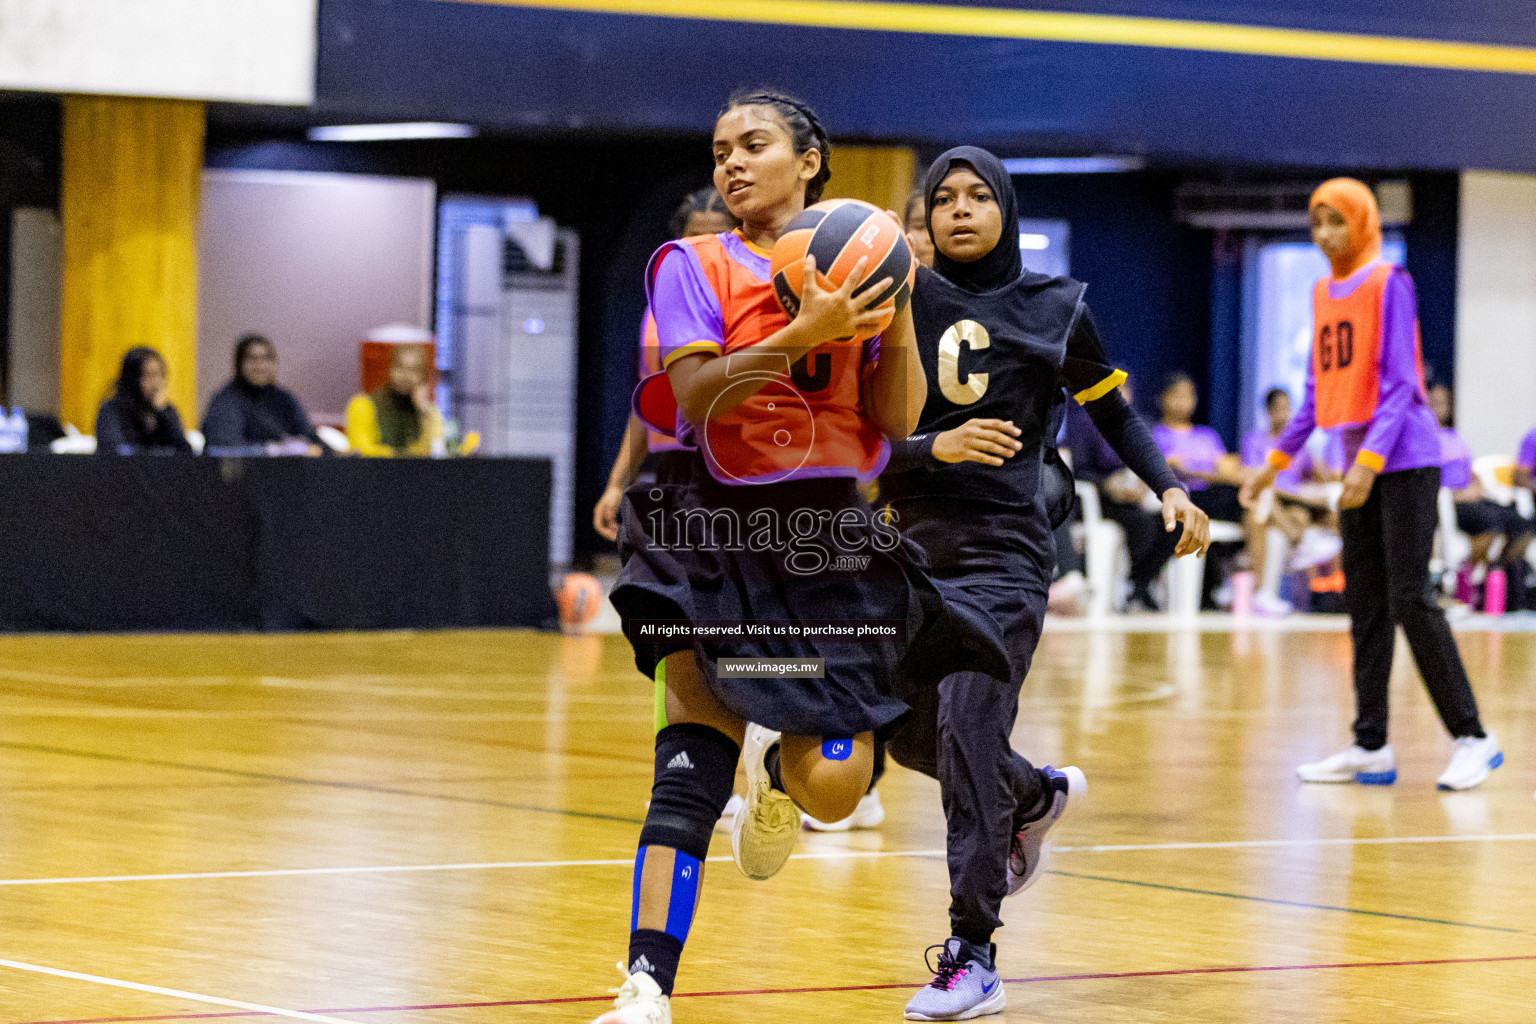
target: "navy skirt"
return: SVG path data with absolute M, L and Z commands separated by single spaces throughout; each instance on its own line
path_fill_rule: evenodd
M 636 667 L 649 678 L 668 653 L 693 650 L 711 692 L 725 707 L 746 720 L 792 735 L 840 737 L 887 729 L 907 714 L 914 689 L 935 687 L 943 675 L 963 667 L 1006 679 L 1009 661 L 1002 635 L 991 616 L 977 615 L 968 603 L 951 601 L 927 573 L 921 548 L 878 521 L 850 478 L 819 478 L 755 486 L 718 484 L 696 455 L 688 472 L 661 483 L 638 484 L 626 492 L 619 543 L 624 566 L 611 598 L 634 650 Z M 722 657 L 824 659 L 825 678 L 730 678 L 719 675 L 715 663 Z M 904 640 L 858 641 L 746 632 L 747 626 L 807 625 L 829 620 L 895 626 Z M 742 627 L 744 632 L 711 638 L 667 639 L 643 632 L 645 624 L 659 621 Z

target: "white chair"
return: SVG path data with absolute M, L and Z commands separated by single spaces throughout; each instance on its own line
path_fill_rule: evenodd
M 1167 613 L 1173 617 L 1191 618 L 1198 615 L 1204 586 L 1205 556 L 1189 555 L 1171 560 L 1164 571 L 1167 596 Z M 1210 539 L 1212 543 L 1241 543 L 1245 538 L 1245 531 L 1240 524 L 1227 521 L 1211 520 L 1210 525 Z
M 1121 557 L 1125 550 L 1124 534 L 1119 525 L 1104 518 L 1097 486 L 1085 481 L 1075 481 L 1075 490 L 1082 512 L 1084 532 L 1084 559 L 1089 592 L 1089 617 L 1104 618 L 1114 609 L 1124 576 L 1128 575 L 1128 560 Z M 1123 575 L 1119 570 L 1122 563 L 1127 563 L 1126 571 Z
M 343 454 L 350 451 L 350 442 L 346 434 L 335 427 L 322 424 L 315 427 L 316 434 L 325 444 L 335 452 Z

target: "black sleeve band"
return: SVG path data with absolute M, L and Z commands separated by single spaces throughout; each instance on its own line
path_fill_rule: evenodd
M 1117 388 L 1086 404 L 1085 408 L 1097 429 L 1125 464 L 1159 496 L 1171 489 L 1187 490 L 1172 471 L 1154 440 L 1146 423 L 1126 402 Z
M 937 433 L 925 433 L 891 441 L 892 451 L 886 472 L 900 473 L 922 468 L 932 468 L 936 463 L 932 452 Z

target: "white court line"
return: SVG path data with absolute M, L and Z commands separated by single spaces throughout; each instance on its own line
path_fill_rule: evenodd
M 323 1024 L 355 1024 L 339 1018 L 297 1011 L 184 991 L 4 959 L 0 959 L 0 966 L 30 972 L 181 999 L 196 1002 Z
M 1496 834 L 1401 837 L 1330 838 L 1173 843 L 1082 846 L 1056 846 L 1052 852 L 1105 852 L 1207 849 L 1280 848 L 1315 846 L 1453 843 L 1503 841 L 1536 841 L 1536 833 L 1519 834 Z
M 326 875 L 408 873 L 485 870 L 633 866 L 634 857 L 605 859 L 478 862 L 426 865 L 395 865 L 307 868 L 43 878 L 0 879 L 0 886 L 22 886 Z M 1284 848 L 1318 846 L 1460 843 L 1507 841 L 1536 841 L 1536 833 L 1401 837 L 1329 838 L 1077 846 L 1055 846 L 1053 853 L 1081 853 L 1205 849 Z M 844 850 L 795 854 L 789 859 L 811 861 L 861 859 L 944 857 L 944 849 L 883 851 Z M 707 857 L 707 862 L 731 862 L 732 856 Z

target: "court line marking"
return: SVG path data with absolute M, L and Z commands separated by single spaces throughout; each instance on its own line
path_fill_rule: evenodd
M 589 812 L 549 808 L 481 798 L 434 793 L 359 783 L 299 777 L 100 752 L 0 740 L 0 749 L 11 749 L 118 762 L 139 764 L 205 773 L 299 785 L 430 799 L 546 814 L 639 825 L 644 825 L 643 819 Z
M 319 875 L 372 874 L 553 868 L 633 866 L 633 857 L 620 858 L 449 863 L 445 864 L 350 866 L 59 877 L 0 879 L 0 887 L 17 886 L 116 883 Z M 1204 849 L 1278 848 L 1341 845 L 1468 843 L 1499 841 L 1536 841 L 1536 833 L 1448 836 L 1336 838 L 1234 841 L 1228 842 L 1066 846 L 1053 847 L 1053 853 L 1078 853 Z M 792 854 L 790 860 L 823 860 L 945 857 L 944 849 L 883 851 L 839 850 Z M 734 858 L 724 855 L 707 858 L 707 862 L 726 863 Z
M 247 870 L 104 876 L 83 876 L 44 878 L 0 879 L 0 887 L 15 886 L 137 882 L 318 875 L 371 874 L 540 868 L 595 867 L 634 867 L 632 856 L 623 858 L 549 861 L 480 862 L 430 865 L 395 865 Z M 945 850 L 868 851 L 833 851 L 793 854 L 791 860 L 828 860 L 906 857 L 945 857 Z M 733 857 L 723 855 L 707 858 L 707 862 L 729 863 Z
M 170 997 L 251 1012 L 325 1024 L 355 1024 L 338 1018 L 317 1013 L 290 1010 L 264 1005 L 100 976 L 6 959 L 0 959 L 0 966 L 18 970 Z
M 1521 74 L 1536 74 L 1536 47 L 1208 21 L 1103 14 L 1022 10 L 954 4 L 881 2 L 877 0 L 738 0 L 728 5 L 712 0 L 468 0 L 485 5 L 772 25 L 1126 46 L 1353 63 Z
M 1411 915 L 1289 900 L 1213 890 L 1208 890 L 1135 880 L 1052 869 L 1047 873 L 1060 876 L 1213 897 L 1306 909 L 1339 912 L 1356 915 L 1378 917 L 1513 934 L 1524 934 L 1520 929 L 1462 922 Z
M 1197 842 L 1079 846 L 1056 846 L 1053 852 L 1072 852 L 1076 853 L 1208 849 L 1254 849 L 1344 845 L 1373 845 L 1418 844 L 1536 840 L 1536 833 L 1517 833 L 1403 837 L 1357 837 Z
M 1003 984 L 1016 985 L 1058 982 L 1189 976 L 1216 974 L 1322 970 L 1359 968 L 1434 966 L 1536 961 L 1536 954 L 1404 961 L 1370 961 L 1316 964 L 1235 966 L 1073 974 L 1003 979 Z M 356 1007 L 323 1011 L 327 1013 L 371 1013 L 541 1005 L 611 1001 L 611 994 L 523 1000 L 444 1003 L 397 1006 Z M 903 983 L 675 993 L 673 999 L 875 991 L 919 988 L 926 982 L 915 981 Z M 238 1017 L 256 1015 L 247 1011 L 239 1013 L 222 1013 L 98 1018 L 24 1022 L 28 1024 L 136 1024 L 142 1022 Z

